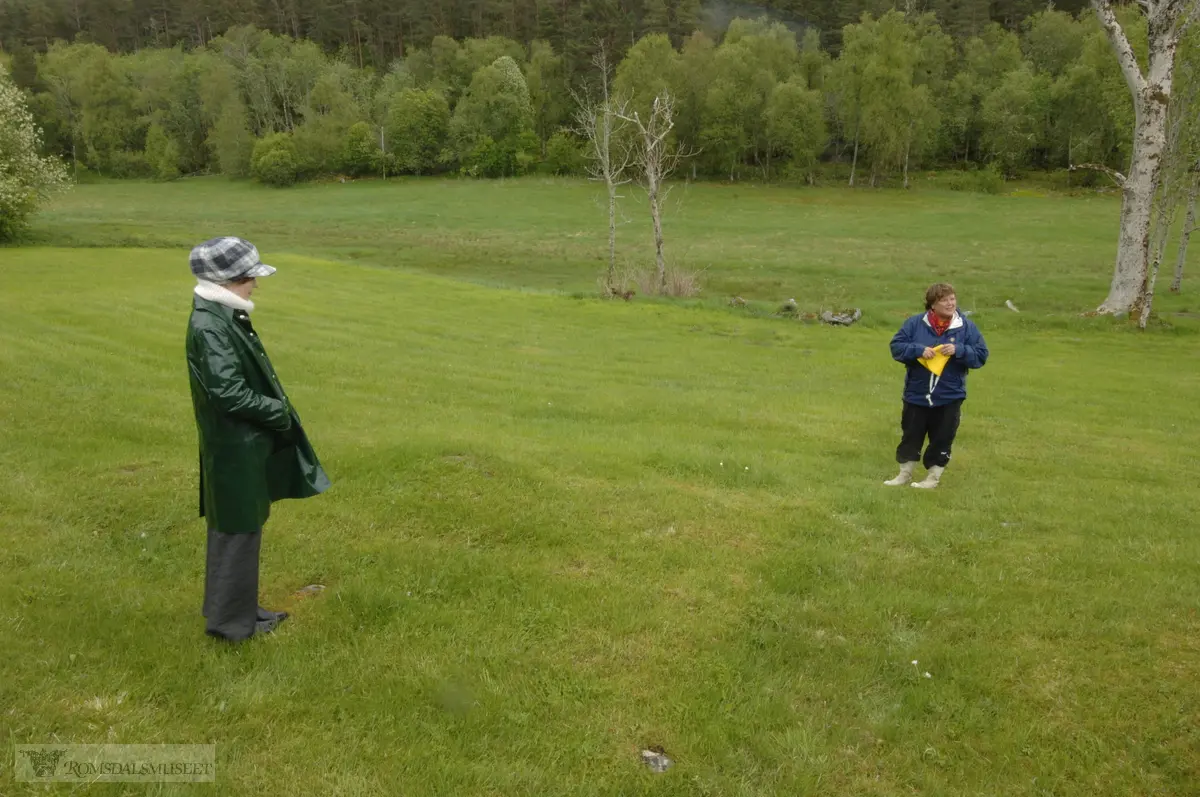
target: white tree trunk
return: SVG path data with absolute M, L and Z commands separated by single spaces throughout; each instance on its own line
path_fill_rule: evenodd
M 1166 196 L 1171 187 L 1164 183 L 1155 216 L 1151 255 L 1145 288 L 1138 303 L 1138 323 L 1141 330 L 1146 328 L 1152 308 L 1157 277 L 1164 256 L 1167 240 L 1175 215 L 1175 204 Z
M 616 283 L 616 213 L 619 187 L 629 181 L 623 176 L 630 163 L 631 153 L 629 148 L 620 144 L 626 106 L 625 101 L 611 97 L 609 87 L 609 71 L 606 50 L 602 47 L 593 61 L 601 75 L 602 100 L 598 105 L 588 97 L 572 94 L 579 106 L 575 114 L 578 132 L 588 143 L 588 154 L 591 161 L 588 170 L 591 179 L 605 182 L 608 201 L 608 266 L 605 284 L 608 295 L 618 292 L 621 288 Z
M 1073 165 L 1074 164 L 1073 151 L 1073 136 L 1068 133 L 1068 166 Z M 1072 172 L 1070 168 L 1068 168 L 1067 175 L 1067 185 L 1069 189 L 1072 185 Z
M 666 283 L 664 246 L 659 199 L 659 185 L 654 175 L 648 174 L 648 182 L 647 189 L 652 219 L 655 246 L 658 289 L 660 294 L 666 294 Z
M 613 173 L 612 164 L 612 135 L 614 116 L 609 89 L 609 82 L 607 52 L 602 48 L 597 65 L 602 71 L 602 80 L 603 102 L 601 128 L 599 135 L 603 152 L 601 159 L 601 167 L 608 194 L 609 240 L 609 262 L 606 283 L 610 291 L 616 290 L 615 279 L 616 201 L 616 177 Z
M 674 125 L 674 101 L 668 92 L 663 92 L 654 101 L 649 120 L 643 121 L 636 111 L 630 116 L 619 117 L 634 125 L 641 132 L 642 146 L 637 156 L 643 175 L 643 185 L 648 197 L 652 219 L 655 246 L 657 289 L 660 294 L 667 294 L 666 269 L 660 204 L 665 197 L 663 186 L 683 158 L 690 157 L 692 153 L 669 146 L 668 137 Z
M 849 180 L 849 186 L 853 187 L 855 183 L 855 173 L 857 164 L 857 160 L 859 148 L 859 134 L 861 125 L 856 125 L 856 129 L 852 162 L 852 167 Z
M 386 146 L 385 125 L 380 125 L 380 161 L 383 179 L 386 181 L 387 177 L 386 152 Z
M 1152 209 L 1166 144 L 1165 129 L 1167 106 L 1164 100 L 1147 96 L 1150 92 L 1144 91 L 1138 103 L 1131 167 L 1124 186 L 1117 257 L 1109 294 L 1097 311 L 1103 313 L 1140 312 L 1147 279 L 1151 245 L 1150 237 Z
M 616 288 L 615 250 L 616 244 L 616 225 L 617 187 L 610 177 L 607 181 L 609 202 L 608 207 L 609 229 L 609 260 L 607 284 L 611 290 Z
M 903 172 L 904 179 L 903 184 L 905 189 L 910 189 L 909 170 L 911 149 L 914 136 L 915 120 L 910 122 L 906 143 Z
M 1200 191 L 1200 173 L 1193 176 L 1189 192 L 1187 210 L 1180 241 L 1173 281 L 1170 287 L 1170 292 L 1179 292 L 1181 288 L 1182 278 L 1185 266 L 1190 235 L 1195 226 L 1197 195 Z
M 1152 306 L 1156 281 L 1161 261 L 1161 252 L 1159 256 L 1154 257 L 1150 265 L 1147 281 L 1141 300 L 1139 309 L 1138 324 L 1141 329 L 1145 329 L 1148 322 Z
M 1149 71 L 1143 76 L 1139 63 L 1115 14 L 1111 0 L 1092 0 L 1092 4 L 1116 54 L 1132 96 L 1136 115 L 1131 164 L 1124 186 L 1117 256 L 1109 293 L 1097 312 L 1106 314 L 1135 313 L 1140 315 L 1147 296 L 1149 262 L 1151 253 L 1151 216 L 1167 143 L 1168 108 L 1172 86 L 1173 63 L 1179 35 L 1178 23 L 1188 0 L 1159 0 L 1149 5 L 1147 15 L 1149 38 Z

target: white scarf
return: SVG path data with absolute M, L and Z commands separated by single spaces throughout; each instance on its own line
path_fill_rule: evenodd
M 221 304 L 225 306 L 249 312 L 254 310 L 254 303 L 237 295 L 220 284 L 198 279 L 198 283 L 194 290 L 195 294 L 201 298 Z

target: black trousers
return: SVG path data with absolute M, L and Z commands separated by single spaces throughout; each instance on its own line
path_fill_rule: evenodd
M 239 642 L 253 635 L 258 614 L 259 561 L 261 542 L 261 529 L 252 534 L 226 534 L 210 528 L 207 535 L 206 573 L 203 609 L 208 634 Z
M 901 421 L 902 437 L 896 453 L 897 462 L 902 464 L 922 460 L 922 448 L 927 437 L 929 442 L 924 452 L 923 463 L 925 467 L 944 467 L 950 462 L 952 446 L 960 423 L 962 399 L 943 406 L 931 407 L 904 402 Z

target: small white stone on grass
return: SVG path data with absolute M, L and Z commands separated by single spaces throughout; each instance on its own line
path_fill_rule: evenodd
M 665 772 L 674 762 L 663 753 L 647 749 L 641 751 L 641 756 L 644 763 L 653 771 L 659 773 Z

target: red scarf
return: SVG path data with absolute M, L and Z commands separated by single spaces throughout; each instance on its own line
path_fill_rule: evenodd
M 930 310 L 927 317 L 930 324 L 936 336 L 941 337 L 948 330 L 953 319 L 942 320 L 934 311 Z

